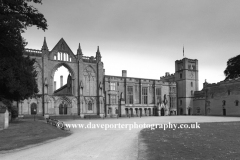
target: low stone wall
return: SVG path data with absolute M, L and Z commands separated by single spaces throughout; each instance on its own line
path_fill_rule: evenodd
M 1 102 L 0 103 L 0 130 L 8 128 L 9 124 L 9 113 L 6 106 Z

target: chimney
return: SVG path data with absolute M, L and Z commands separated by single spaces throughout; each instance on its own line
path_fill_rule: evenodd
M 127 70 L 122 70 L 122 77 L 127 77 Z
M 63 85 L 63 76 L 61 74 L 60 79 L 60 87 L 64 86 Z
M 169 76 L 170 74 L 171 73 L 167 72 L 166 71 L 165 76 Z
M 56 89 L 56 81 L 54 81 L 54 92 Z

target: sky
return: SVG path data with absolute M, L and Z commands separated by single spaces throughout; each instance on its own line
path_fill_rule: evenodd
M 133 77 L 155 79 L 160 79 L 166 72 L 175 73 L 175 61 L 183 58 L 183 45 L 185 57 L 192 59 L 198 59 L 199 68 L 199 87 L 200 91 L 205 80 L 210 83 L 216 83 L 225 79 L 224 72 L 228 59 L 240 54 L 240 0 L 234 0 L 228 1 L 224 0 L 146 0 L 43 0 L 43 5 L 33 4 L 47 18 L 48 28 L 45 32 L 35 27 L 29 27 L 23 35 L 29 44 L 25 48 L 37 49 L 41 49 L 44 37 L 46 37 L 48 47 L 50 51 L 62 37 L 76 55 L 79 42 L 80 43 L 84 56 L 96 56 L 97 46 L 99 46 L 106 75 L 110 75 L 121 76 L 122 70 L 127 70 L 127 77 Z

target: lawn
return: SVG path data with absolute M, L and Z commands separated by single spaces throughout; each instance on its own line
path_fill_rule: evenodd
M 65 137 L 71 134 L 71 133 L 67 131 L 61 130 L 46 123 L 42 121 L 24 120 L 16 120 L 11 123 L 10 124 L 9 128 L 4 130 L 0 130 L 0 151 L 9 150 L 23 147 L 28 145 L 40 143 L 48 140 L 60 137 Z
M 198 159 L 240 159 L 240 122 L 223 122 L 219 123 L 200 123 L 200 129 L 175 129 L 177 130 L 170 129 L 164 130 L 159 128 L 155 130 L 144 129 L 140 132 L 139 139 L 139 146 L 146 145 L 145 149 L 139 150 L 139 157 L 144 158 L 148 160 L 173 159 L 185 159 L 189 160 Z

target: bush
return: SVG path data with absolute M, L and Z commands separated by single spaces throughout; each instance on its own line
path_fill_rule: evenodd
M 10 114 L 11 112 L 11 117 L 14 119 L 18 117 L 18 110 L 17 106 L 12 106 L 11 109 Z

